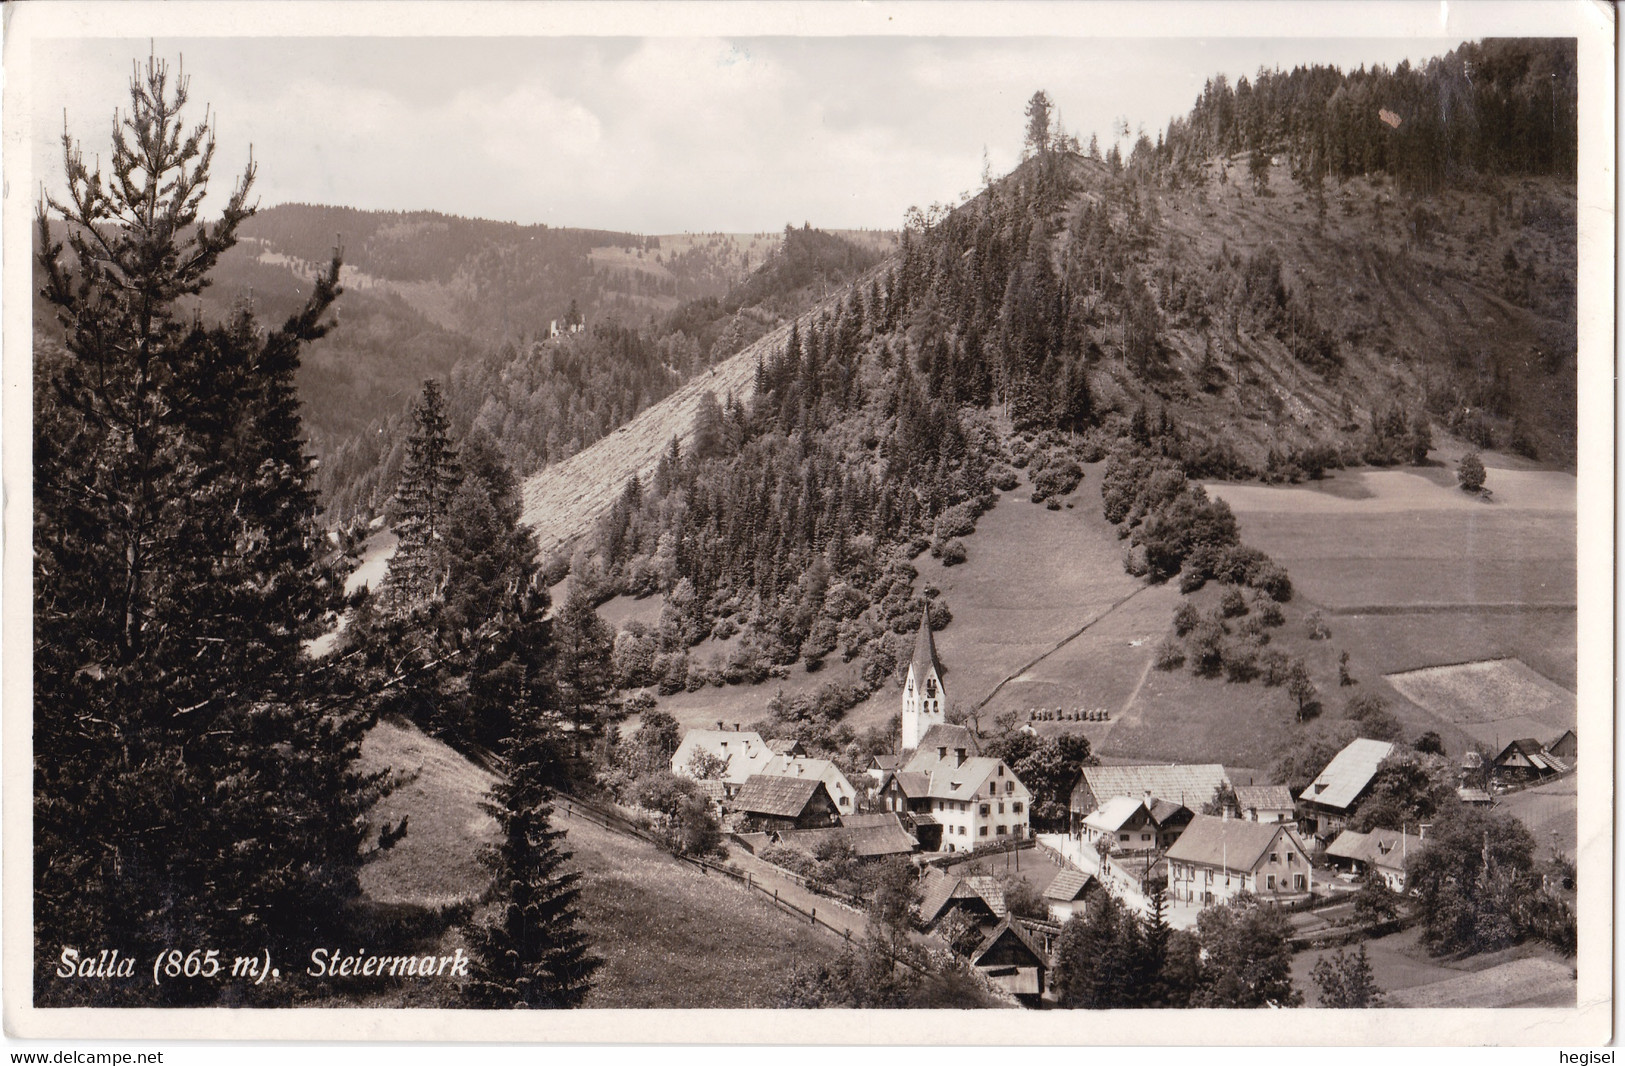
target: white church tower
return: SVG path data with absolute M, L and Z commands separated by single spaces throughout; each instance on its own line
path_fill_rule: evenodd
M 920 740 L 931 726 L 945 723 L 946 698 L 927 614 L 923 615 L 914 651 L 904 684 L 901 719 L 901 747 L 905 752 L 916 749 Z

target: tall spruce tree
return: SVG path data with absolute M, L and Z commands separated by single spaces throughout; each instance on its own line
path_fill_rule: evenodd
M 443 591 L 449 563 L 443 542 L 452 498 L 462 478 L 456 448 L 451 439 L 449 415 L 439 382 L 426 379 L 419 402 L 414 411 L 415 428 L 409 439 L 407 461 L 396 497 L 394 524 L 399 540 L 385 583 L 385 603 L 398 612 L 409 611 Z
M 64 135 L 68 202 L 46 197 L 37 215 L 43 296 L 64 326 L 64 349 L 41 351 L 35 380 L 35 988 L 45 1002 L 64 994 L 49 975 L 63 947 L 89 951 L 106 944 L 148 959 L 176 944 L 208 945 L 226 953 L 288 952 L 328 931 L 357 890 L 364 815 L 378 784 L 355 769 L 367 714 L 330 701 L 307 671 L 300 647 L 337 604 L 338 578 L 326 559 L 293 386 L 300 348 L 325 333 L 322 317 L 337 295 L 337 255 L 301 311 L 267 335 L 245 310 L 215 328 L 183 313 L 180 301 L 199 294 L 245 218 L 255 167 L 248 165 L 214 224 L 199 221 L 214 152 L 209 125 L 182 123 L 188 84 L 154 58 L 132 78 L 130 108 L 114 129 L 110 180 L 85 165 L 80 147 Z M 139 989 L 118 983 L 76 990 L 76 1003 L 207 1003 L 223 985 L 181 979 Z
M 496 1008 L 566 1008 L 580 1005 L 602 960 L 590 953 L 586 934 L 576 926 L 575 906 L 580 893 L 580 875 L 563 868 L 570 856 L 561 846 L 566 833 L 551 826 L 552 785 L 558 778 L 560 763 L 556 729 L 534 705 L 518 716 L 512 735 L 503 747 L 507 774 L 493 788 L 487 809 L 499 823 L 500 838 L 489 855 L 494 877 L 492 914 L 470 931 L 475 958 L 469 996 L 477 1005 Z

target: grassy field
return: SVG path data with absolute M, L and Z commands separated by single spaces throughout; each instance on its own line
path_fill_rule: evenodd
M 480 807 L 494 777 L 446 745 L 406 725 L 383 720 L 369 734 L 362 746 L 362 766 L 369 770 L 390 768 L 402 784 L 372 811 L 373 834 L 379 826 L 408 818 L 406 836 L 362 871 L 362 890 L 373 902 L 431 907 L 477 898 L 490 877 L 478 858 L 483 845 L 493 840 L 497 824 Z
M 1497 812 L 1513 815 L 1523 822 L 1535 837 L 1537 858 L 1545 859 L 1554 849 L 1572 860 L 1577 852 L 1577 779 L 1571 775 L 1559 780 L 1501 797 L 1497 802 Z
M 1397 1007 L 1572 1006 L 1575 1002 L 1572 960 L 1563 960 L 1542 945 L 1528 944 L 1458 960 L 1442 960 L 1431 957 L 1419 943 L 1419 930 L 1414 928 L 1366 942 L 1367 955 L 1377 984 L 1388 994 L 1387 1006 Z M 1319 958 L 1335 954 L 1336 949 L 1305 951 L 1293 957 L 1294 984 L 1304 992 L 1306 1006 L 1319 1006 L 1318 991 L 1310 975 Z
M 648 844 L 610 832 L 584 820 L 569 818 L 559 821 L 569 829 L 568 845 L 583 876 L 581 914 L 598 954 L 605 959 L 585 1006 L 600 1008 L 757 1008 L 774 1006 L 774 993 L 792 964 L 832 959 L 840 949 L 834 935 L 794 920 L 720 875 L 705 875 Z
M 1574 694 L 1546 679 L 1515 658 L 1480 661 L 1386 675 L 1386 680 L 1410 701 L 1455 724 L 1495 751 L 1512 739 L 1530 736 L 1546 743 L 1575 725 L 1576 703 Z

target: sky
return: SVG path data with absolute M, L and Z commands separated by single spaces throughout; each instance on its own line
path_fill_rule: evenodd
M 1340 38 L 1168 38 L 827 36 L 675 37 L 212 37 L 35 39 L 31 58 L 31 156 L 34 189 L 62 190 L 61 139 L 64 123 L 89 158 L 108 156 L 113 109 L 127 105 L 132 64 L 152 54 L 182 63 L 196 119 L 207 103 L 218 137 L 213 195 L 221 199 L 253 149 L 260 206 L 299 201 L 374 209 L 429 210 L 493 219 L 649 233 L 770 231 L 807 222 L 826 228 L 897 228 L 910 205 L 954 201 L 979 184 L 984 150 L 995 174 L 1008 171 L 1020 158 L 1025 103 L 1040 87 L 1050 95 L 1063 128 L 1108 144 L 1118 117 L 1152 135 L 1189 109 L 1207 78 L 1317 62 L 1343 67 L 1425 60 L 1461 44 L 1462 37 Z

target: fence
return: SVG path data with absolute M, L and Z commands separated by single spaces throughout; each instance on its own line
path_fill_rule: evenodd
M 1039 846 L 1039 842 L 1033 838 L 1027 838 L 1001 843 L 996 843 L 978 847 L 974 851 L 958 852 L 927 856 L 923 860 L 924 864 L 945 869 L 952 866 L 990 856 L 1021 850 L 1027 850 Z

